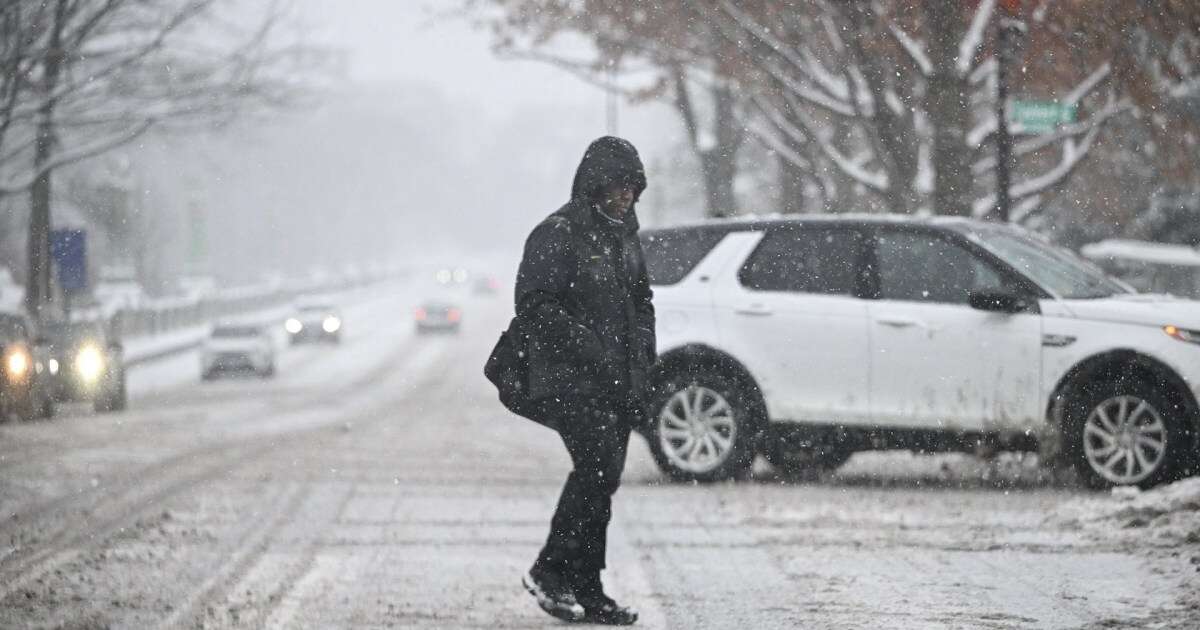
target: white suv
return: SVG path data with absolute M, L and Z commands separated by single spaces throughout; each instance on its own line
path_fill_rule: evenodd
M 792 473 L 837 467 L 860 449 L 903 448 L 924 451 L 1034 450 L 1067 458 L 1091 486 L 1152 485 L 1196 471 L 1200 430 L 1200 302 L 1137 294 L 1068 252 L 1020 229 L 963 219 L 842 216 L 731 221 L 643 231 L 642 240 L 655 292 L 660 360 L 646 435 L 660 467 L 675 478 L 706 481 L 742 476 L 760 451 L 774 465 Z

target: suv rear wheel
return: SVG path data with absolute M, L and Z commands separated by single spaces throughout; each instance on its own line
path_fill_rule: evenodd
M 1172 479 L 1185 465 L 1191 439 L 1186 408 L 1177 404 L 1153 384 L 1140 380 L 1119 379 L 1106 381 L 1087 388 L 1066 418 L 1065 429 L 1065 444 L 1070 450 L 1070 457 L 1086 485 L 1097 488 L 1132 485 L 1147 488 Z
M 651 406 L 651 422 L 647 437 L 654 457 L 661 470 L 676 480 L 708 482 L 746 477 L 751 467 L 762 422 L 749 396 L 736 381 L 712 369 L 698 369 L 692 368 L 670 375 L 657 387 Z

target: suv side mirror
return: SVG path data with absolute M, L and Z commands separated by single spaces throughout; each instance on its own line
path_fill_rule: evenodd
M 969 296 L 969 304 L 972 308 L 984 311 L 1011 314 L 1015 314 L 1034 310 L 1034 303 L 1028 297 L 1013 292 L 1001 290 L 971 292 Z

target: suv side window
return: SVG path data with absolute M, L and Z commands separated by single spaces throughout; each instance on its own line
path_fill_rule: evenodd
M 876 260 L 878 264 L 879 299 L 968 305 L 969 293 L 976 291 L 1005 289 L 1006 284 L 1002 276 L 992 265 L 964 247 L 930 233 L 897 231 L 881 233 L 876 240 Z
M 739 276 L 740 283 L 750 289 L 764 291 L 779 291 L 833 295 L 855 295 L 858 282 L 862 239 L 857 231 L 845 228 L 825 228 L 799 227 L 795 228 L 777 228 L 767 231 L 760 243 L 741 269 Z
M 652 285 L 670 285 L 682 281 L 696 266 L 726 235 L 726 231 L 714 229 L 675 229 L 650 231 L 642 234 L 641 241 L 649 279 Z

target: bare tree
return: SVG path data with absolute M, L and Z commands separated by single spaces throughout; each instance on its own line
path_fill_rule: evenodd
M 282 1 L 268 0 L 256 11 L 227 0 L 9 0 L 0 16 L 0 62 L 6 67 L 0 95 L 0 194 L 30 193 L 30 213 L 26 307 L 37 315 L 50 300 L 49 227 L 54 169 L 112 150 L 133 140 L 153 127 L 180 128 L 221 124 L 251 109 L 285 104 L 297 94 L 297 71 L 308 59 L 308 50 L 278 37 L 288 7 Z
M 730 64 L 741 62 L 735 46 L 720 34 L 690 0 L 665 0 L 653 3 L 632 3 L 621 0 L 463 0 L 464 11 L 478 22 L 493 30 L 496 51 L 503 57 L 543 61 L 573 73 L 584 80 L 636 102 L 657 98 L 671 105 L 679 117 L 686 139 L 700 166 L 708 215 L 718 217 L 733 214 L 737 208 L 734 190 L 739 150 L 747 137 L 744 131 L 746 103 L 734 84 L 724 78 L 737 72 Z M 593 45 L 591 58 L 577 58 L 555 47 L 558 36 L 581 36 Z M 614 68 L 622 71 L 614 81 Z
M 831 164 L 844 176 L 880 196 L 890 211 L 986 215 L 994 201 L 977 182 L 993 170 L 995 162 L 988 149 L 997 126 L 991 103 L 996 63 L 986 44 L 997 13 L 995 0 L 981 0 L 973 10 L 964 3 L 936 0 L 865 2 L 810 1 L 797 3 L 716 1 L 709 3 L 708 17 L 743 51 L 758 71 L 744 84 L 765 124 L 752 127 L 800 167 L 811 170 L 820 163 Z M 1130 101 L 1106 86 L 1114 66 L 1102 57 L 1055 95 L 1061 104 L 1081 107 L 1089 115 L 1048 135 L 1030 136 L 1015 145 L 1014 155 L 1033 158 L 1057 150 L 1058 159 L 1012 184 L 1009 191 L 1016 205 L 1015 220 L 1027 215 L 1041 203 L 1043 193 L 1063 183 L 1089 154 L 1104 123 L 1130 107 Z

